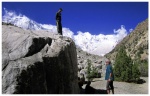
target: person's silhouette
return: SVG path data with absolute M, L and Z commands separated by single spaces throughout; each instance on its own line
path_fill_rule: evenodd
M 95 89 L 94 88 L 90 86 L 91 82 L 92 81 L 88 81 L 86 86 L 85 89 L 85 94 L 94 94 L 95 93 Z
M 62 35 L 62 30 L 61 17 L 61 12 L 63 11 L 61 7 L 58 12 L 56 14 L 56 20 L 57 30 L 60 35 Z

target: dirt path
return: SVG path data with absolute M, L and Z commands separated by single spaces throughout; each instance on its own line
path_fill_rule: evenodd
M 128 83 L 124 82 L 120 82 L 114 81 L 115 94 L 148 94 L 148 77 L 141 77 L 142 80 L 143 78 L 146 82 L 147 83 L 140 84 Z M 97 78 L 92 81 L 95 81 L 91 83 L 91 86 L 96 89 L 101 89 L 105 90 L 106 88 L 106 80 L 105 82 L 104 78 Z M 85 85 L 82 87 L 85 88 Z

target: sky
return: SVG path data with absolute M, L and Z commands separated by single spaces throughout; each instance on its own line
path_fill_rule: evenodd
M 23 19 L 28 18 L 35 21 L 39 24 L 39 23 L 46 28 L 50 30 L 50 32 L 54 32 L 57 33 L 56 23 L 55 18 L 56 12 L 61 8 L 63 9 L 62 16 L 63 36 L 67 36 L 71 38 L 75 41 L 75 44 L 81 48 L 81 49 L 90 53 L 103 56 L 107 53 L 108 53 L 125 37 L 132 31 L 130 30 L 134 30 L 137 25 L 148 18 L 148 2 L 94 2 L 56 2 L 52 1 L 54 2 L 2 2 L 2 16 L 4 21 L 11 20 L 15 20 L 17 21 L 19 19 L 14 19 L 22 16 L 26 17 Z M 18 24 L 22 24 L 20 20 Z M 21 26 L 17 25 L 17 26 L 21 27 L 22 25 Z M 27 24 L 25 23 L 23 22 L 23 24 Z
M 50 2 L 46 1 L 48 2 L 2 2 L 2 15 L 4 15 L 4 7 L 8 10 L 14 11 L 19 14 L 19 13 L 24 15 L 37 22 L 43 24 L 50 24 L 54 25 L 56 24 L 55 17 L 56 13 L 60 7 L 61 8 L 63 9 L 62 16 L 62 26 L 68 28 L 74 32 L 76 35 L 78 31 L 87 32 L 94 35 L 102 34 L 106 34 L 105 35 L 114 33 L 113 29 L 118 29 L 122 25 L 124 25 L 127 30 L 134 29 L 137 25 L 139 23 L 143 21 L 148 18 L 148 2 L 97 2 L 68 2 Z

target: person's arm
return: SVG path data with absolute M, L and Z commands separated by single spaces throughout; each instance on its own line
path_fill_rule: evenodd
M 112 75 L 112 67 L 110 67 L 109 70 L 110 71 L 109 78 L 108 80 L 111 81 Z
M 56 14 L 56 17 L 55 17 L 57 21 L 58 15 L 58 11 Z
M 109 78 L 108 80 L 111 81 L 112 75 L 112 73 L 110 73 Z

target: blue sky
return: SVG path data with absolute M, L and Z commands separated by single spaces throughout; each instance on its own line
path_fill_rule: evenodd
M 148 18 L 148 2 L 2 2 L 2 15 L 4 15 L 4 11 L 3 8 L 7 8 L 5 9 L 10 10 L 17 12 L 15 13 L 20 13 L 39 23 L 46 24 L 51 24 L 55 25 L 55 17 L 56 13 L 60 7 L 63 9 L 62 16 L 62 23 L 63 27 L 65 27 L 69 28 L 76 34 L 77 31 L 88 32 L 95 35 L 100 34 L 112 34 L 114 29 L 118 29 L 122 25 L 124 25 L 127 30 L 132 29 L 130 28 L 134 29 L 137 25 L 139 23 Z

